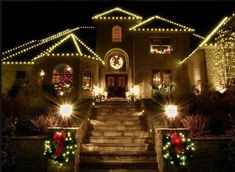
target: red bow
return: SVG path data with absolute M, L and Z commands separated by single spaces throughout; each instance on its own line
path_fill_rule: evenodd
M 61 131 L 63 132 L 59 133 L 58 132 L 53 135 L 53 140 L 56 142 L 57 146 L 55 151 L 55 155 L 56 157 L 63 151 L 64 145 L 64 141 L 66 137 L 66 136 L 65 132 Z
M 171 134 L 171 144 L 177 145 L 175 146 L 175 150 L 178 155 L 179 154 L 184 150 L 182 143 L 183 143 L 182 138 L 183 137 L 175 132 Z

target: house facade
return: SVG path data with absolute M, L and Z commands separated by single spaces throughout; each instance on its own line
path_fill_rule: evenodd
M 93 16 L 92 19 L 94 26 L 88 27 L 80 27 L 63 31 L 46 38 L 39 40 L 33 40 L 17 47 L 8 50 L 3 52 L 2 67 L 2 92 L 7 93 L 17 81 L 30 81 L 34 80 L 40 84 L 45 85 L 53 85 L 62 96 L 65 91 L 73 89 L 79 97 L 90 97 L 94 95 L 94 88 L 99 88 L 101 92 L 106 92 L 108 97 L 125 97 L 133 90 L 138 97 L 143 98 L 151 98 L 154 92 L 162 90 L 167 91 L 176 90 L 180 95 L 190 91 L 192 86 L 196 84 L 198 80 L 202 81 L 207 81 L 211 76 L 207 75 L 210 68 L 209 63 L 205 60 L 207 57 L 207 44 L 213 35 L 208 35 L 205 39 L 195 33 L 194 29 L 189 27 L 157 15 L 149 18 L 145 19 L 138 15 L 117 7 Z M 93 49 L 87 44 L 85 39 L 80 38 L 83 32 L 95 30 L 95 48 Z M 192 37 L 196 37 L 201 42 L 200 46 L 192 52 L 190 46 Z M 217 32 L 222 26 L 233 21 L 234 15 L 223 20 L 221 26 L 212 32 Z

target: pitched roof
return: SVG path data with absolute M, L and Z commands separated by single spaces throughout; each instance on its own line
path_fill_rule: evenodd
M 157 15 L 155 16 L 153 16 L 132 27 L 128 29 L 131 31 L 138 31 L 142 30 L 153 31 L 187 31 L 191 32 L 196 31 L 193 29 L 188 27 L 170 20 L 166 19 Z
M 141 20 L 142 18 L 142 17 L 130 12 L 123 9 L 119 7 L 117 7 L 112 9 L 111 9 L 98 14 L 92 17 L 93 20 L 102 19 L 100 20 L 105 19 L 136 19 Z
M 4 63 L 9 62 L 35 62 L 36 60 L 45 56 L 78 56 L 87 58 L 92 60 L 96 60 L 104 64 L 104 61 L 88 46 L 79 38 L 74 33 L 80 29 L 87 28 L 94 28 L 92 27 L 78 27 L 73 29 L 68 29 L 64 31 L 58 33 L 46 38 L 39 40 L 34 40 L 26 43 L 19 46 L 3 52 L 3 58 L 2 60 Z

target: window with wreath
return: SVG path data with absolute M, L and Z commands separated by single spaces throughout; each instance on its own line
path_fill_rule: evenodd
M 171 72 L 172 71 L 154 71 L 153 74 L 153 78 L 152 82 L 153 86 L 153 91 L 159 91 L 163 92 L 172 91 L 174 89 L 174 85 L 172 81 Z
M 66 91 L 70 91 L 71 88 L 73 83 L 73 72 L 71 66 L 68 65 L 64 63 L 57 65 L 53 71 L 52 83 L 55 85 L 55 89 L 58 90 L 60 95 L 64 95 L 62 94 Z
M 153 54 L 171 54 L 173 50 L 172 42 L 170 38 L 163 38 L 153 37 L 151 38 L 150 39 L 150 53 Z
M 89 71 L 88 70 L 84 72 L 82 80 L 83 81 L 82 86 L 83 89 L 86 90 L 92 90 L 93 86 L 93 74 Z
M 122 28 L 120 26 L 116 25 L 112 27 L 112 42 L 122 42 Z

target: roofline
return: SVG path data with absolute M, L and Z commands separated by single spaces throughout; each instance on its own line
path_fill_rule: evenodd
M 135 29 L 155 19 L 159 19 L 163 21 L 165 21 L 172 24 L 183 28 L 189 30 L 187 31 L 191 31 L 194 32 L 195 30 L 196 29 L 190 28 L 188 27 L 178 23 L 172 21 L 165 18 L 161 17 L 157 15 L 153 16 L 149 18 L 134 26 L 128 29 L 131 31 L 132 30 L 137 30 Z
M 205 39 L 201 42 L 197 48 L 184 59 L 179 63 L 182 64 L 187 60 L 200 48 L 207 43 L 216 32 L 230 20 L 230 18 L 226 17 L 224 17 L 213 29 Z
M 123 9 L 119 7 L 116 7 L 111 9 L 98 14 L 92 17 L 93 20 L 100 19 L 105 19 L 107 18 L 102 18 L 102 16 L 112 13 L 114 11 L 119 11 L 131 16 L 135 18 L 133 19 L 142 19 L 142 17 L 128 11 L 124 10 Z M 116 18 L 110 18 L 112 19 L 116 19 Z M 117 20 L 118 19 L 120 18 L 117 18 Z

